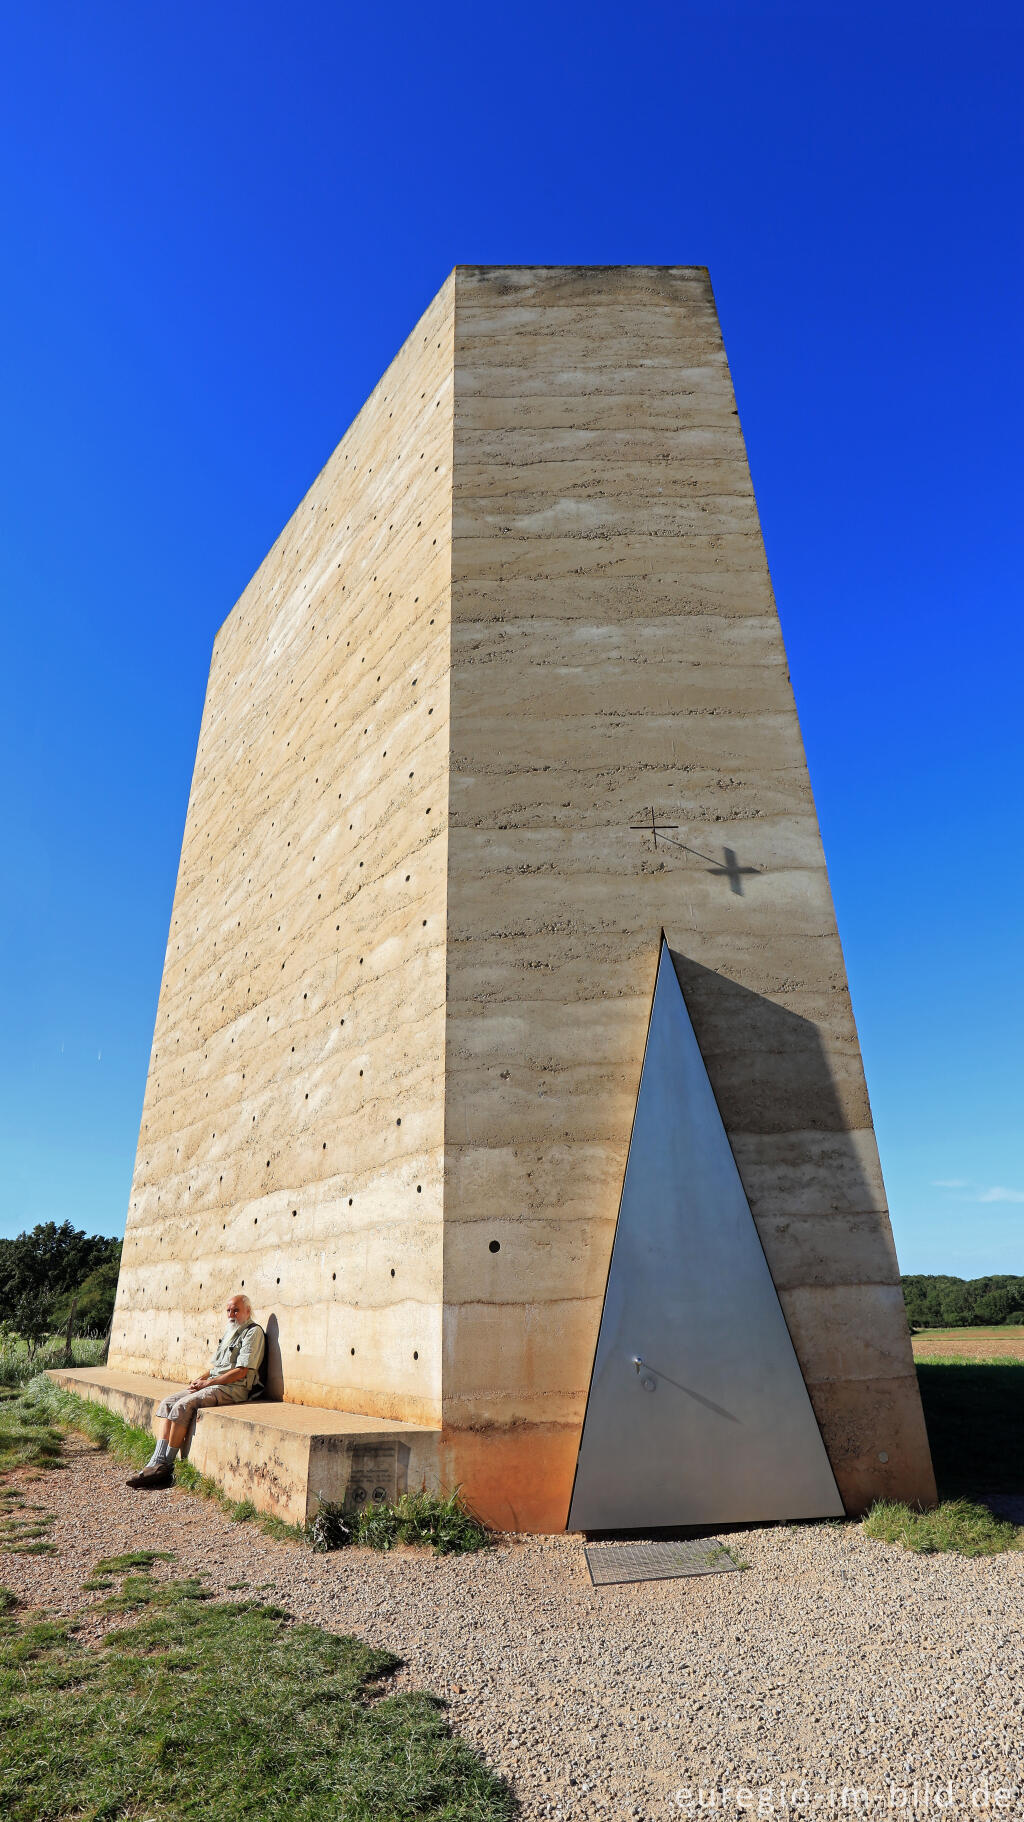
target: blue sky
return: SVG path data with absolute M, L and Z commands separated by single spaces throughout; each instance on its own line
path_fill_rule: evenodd
M 2 480 L 3 758 L 2 1031 L 0 1233 L 52 1218 L 108 1233 L 123 1227 L 190 775 L 213 633 L 421 310 L 455 262 L 702 263 L 712 270 L 815 787 L 903 1270 L 1024 1271 L 1021 902 L 1021 16 L 1011 5 L 789 4 L 468 6 L 184 5 L 171 9 L 8 3 L 0 12 Z

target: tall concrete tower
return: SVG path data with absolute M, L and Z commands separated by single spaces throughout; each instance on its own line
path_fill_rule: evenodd
M 798 1420 L 828 1509 L 861 1510 L 875 1495 L 931 1501 L 934 1485 L 848 986 L 745 451 L 708 273 L 702 268 L 455 268 L 230 613 L 215 641 L 161 987 L 111 1346 L 112 1369 L 182 1381 L 220 1330 L 224 1295 L 242 1284 L 278 1337 L 279 1389 L 288 1403 L 417 1427 L 436 1472 L 496 1524 L 529 1530 L 566 1527 L 589 1396 L 597 1451 L 657 1410 L 660 1455 L 683 1451 L 691 1484 L 753 1434 L 739 1361 L 757 1364 L 758 1328 L 728 1286 L 756 1266 L 755 1298 L 807 1411 Z M 664 1076 L 650 1144 L 679 1113 L 696 1146 L 713 1123 L 743 1261 L 726 1246 L 711 1187 L 698 1206 L 657 1177 L 657 1221 L 646 1235 L 643 1195 L 630 1209 L 655 1301 L 686 1286 L 719 1314 L 704 1343 L 666 1304 L 650 1373 L 612 1351 L 607 1408 L 594 1363 L 617 1273 L 608 1276 L 657 978 L 682 995 L 664 1057 L 687 1054 L 699 1076 Z M 682 1507 L 650 1504 L 642 1486 L 630 1522 L 686 1520 Z M 687 1380 L 668 1370 L 685 1327 Z

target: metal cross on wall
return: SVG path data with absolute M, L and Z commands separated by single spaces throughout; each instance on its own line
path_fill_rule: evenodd
M 719 865 L 714 862 L 712 857 L 690 847 L 676 838 L 671 832 L 680 826 L 660 822 L 652 805 L 650 812 L 650 820 L 630 825 L 631 831 L 651 834 L 656 851 L 661 836 L 662 845 L 674 847 L 709 863 L 708 870 L 717 876 L 728 878 L 732 893 L 743 897 L 742 880 L 744 876 L 761 874 L 765 869 L 761 867 L 740 865 L 736 853 L 732 848 L 724 846 L 722 851 L 724 864 Z
M 630 825 L 631 830 L 637 831 L 648 832 L 652 833 L 655 851 L 658 846 L 658 834 L 673 829 L 677 829 L 678 825 L 659 824 L 656 820 L 655 812 L 652 805 L 650 812 L 650 823 L 644 823 L 637 825 Z M 683 845 L 678 843 L 674 845 Z

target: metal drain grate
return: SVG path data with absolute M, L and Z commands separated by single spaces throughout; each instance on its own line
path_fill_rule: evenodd
M 737 1571 L 739 1566 L 718 1539 L 704 1537 L 671 1542 L 592 1544 L 584 1547 L 593 1586 Z

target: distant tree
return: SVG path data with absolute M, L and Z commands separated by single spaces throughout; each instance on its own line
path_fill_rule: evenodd
M 79 1335 L 89 1333 L 102 1335 L 109 1329 L 113 1314 L 118 1281 L 120 1246 L 118 1256 L 109 1258 L 95 1267 L 72 1292 L 67 1292 L 55 1302 L 53 1312 L 54 1326 L 61 1327 L 70 1319 L 74 1303 L 73 1332 Z
M 51 1327 L 51 1302 L 42 1291 L 30 1290 L 20 1297 L 13 1307 L 11 1327 L 25 1343 L 28 1361 L 32 1362 L 39 1348 L 48 1337 Z
M 969 1286 L 961 1282 L 944 1288 L 940 1297 L 940 1310 L 944 1325 L 949 1327 L 970 1326 L 974 1318 L 974 1302 Z
M 947 1275 L 917 1274 L 902 1279 L 908 1318 L 912 1326 L 939 1327 L 948 1323 L 947 1303 L 964 1291 L 964 1281 Z
M 0 1239 L 0 1324 L 23 1336 L 31 1358 L 58 1320 L 69 1320 L 71 1300 L 79 1293 L 74 1329 L 108 1327 L 113 1306 L 110 1278 L 116 1284 L 122 1243 L 119 1239 L 85 1234 L 67 1221 L 61 1224 L 46 1222 L 11 1239 Z M 80 1296 L 88 1282 L 91 1286 L 87 1297 Z
M 967 1280 L 944 1274 L 909 1274 L 902 1279 L 907 1317 L 912 1328 L 931 1327 L 990 1326 L 1009 1322 L 1012 1312 L 1024 1310 L 1024 1277 L 1006 1274 Z
M 44 1223 L 11 1239 L 0 1240 L 0 1313 L 29 1293 L 39 1293 L 52 1299 L 75 1290 L 94 1269 L 112 1258 L 119 1259 L 122 1242 L 116 1239 L 88 1235 L 67 1221 L 58 1226 L 52 1222 Z

